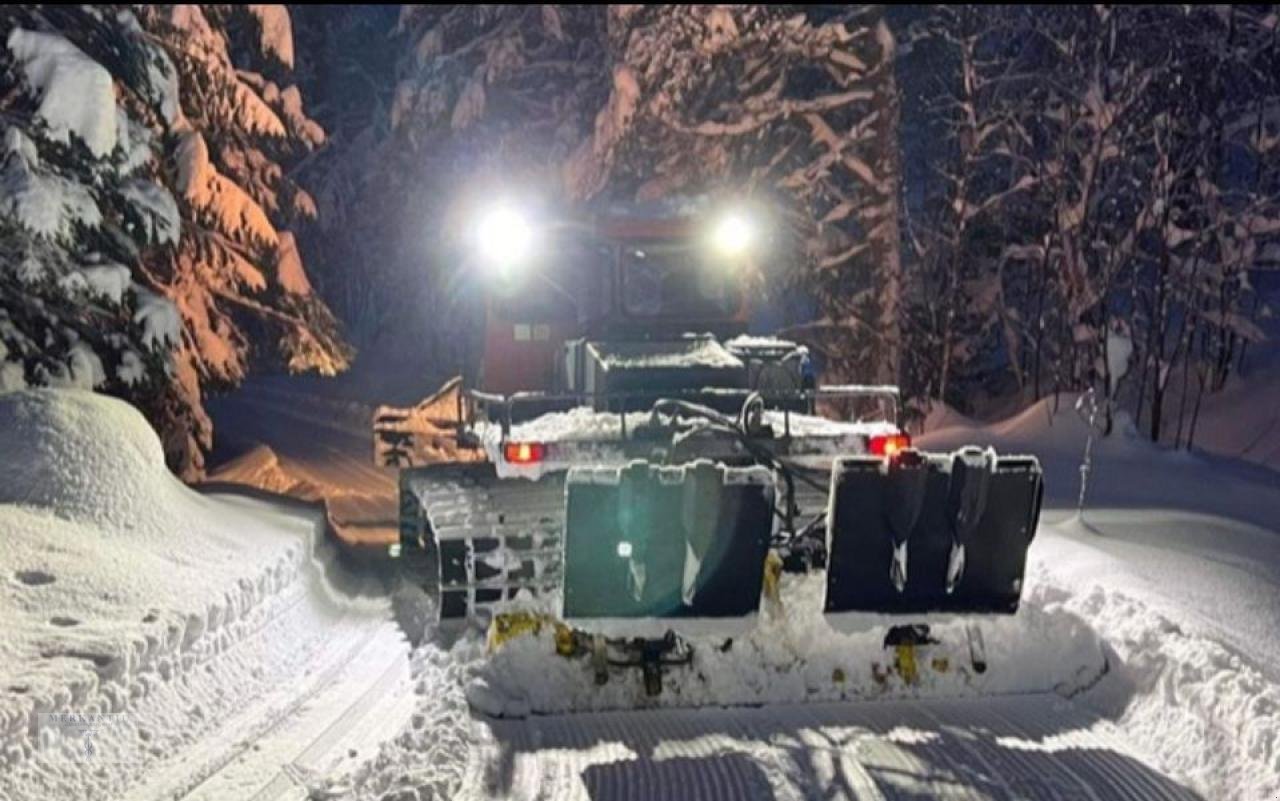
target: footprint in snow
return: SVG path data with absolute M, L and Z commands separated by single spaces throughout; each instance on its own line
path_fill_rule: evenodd
M 50 624 L 59 627 L 73 627 L 79 625 L 80 621 L 74 618 L 62 616 L 55 616 L 50 619 Z

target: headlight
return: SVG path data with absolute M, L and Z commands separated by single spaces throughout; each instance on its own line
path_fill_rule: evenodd
M 732 258 L 740 257 L 746 255 L 756 243 L 757 231 L 751 220 L 742 212 L 729 212 L 718 218 L 712 228 L 710 238 L 711 247 L 718 256 Z
M 523 265 L 530 259 L 534 241 L 534 231 L 528 220 L 516 210 L 508 207 L 498 207 L 487 212 L 478 222 L 475 233 L 478 251 L 484 261 L 496 268 L 504 271 Z

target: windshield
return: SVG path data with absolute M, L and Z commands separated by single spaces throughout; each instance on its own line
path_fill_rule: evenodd
M 731 280 L 731 274 L 706 261 L 695 246 L 661 243 L 646 245 L 623 245 L 620 249 L 623 311 L 630 316 L 653 317 L 687 317 L 720 318 L 734 316 L 741 304 L 740 292 Z

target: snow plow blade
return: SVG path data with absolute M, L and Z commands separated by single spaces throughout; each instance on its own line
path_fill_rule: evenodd
M 563 597 L 563 614 L 566 619 L 705 618 L 745 617 L 757 612 L 773 521 L 774 486 L 771 473 L 763 467 L 726 467 L 705 460 L 671 468 L 637 460 L 624 467 L 575 468 L 568 474 Z
M 1042 493 L 1042 472 L 1035 457 L 997 455 L 994 451 L 969 448 L 950 454 L 927 454 L 909 449 L 892 460 L 862 457 L 839 458 L 833 463 L 828 527 L 829 555 L 825 609 L 826 613 L 859 612 L 890 614 L 956 613 L 1012 614 L 1018 609 L 1027 552 L 1039 517 Z

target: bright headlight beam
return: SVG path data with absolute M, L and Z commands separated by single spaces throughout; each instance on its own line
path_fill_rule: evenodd
M 711 240 L 712 245 L 717 253 L 724 256 L 735 257 L 745 254 L 754 244 L 755 236 L 755 230 L 751 223 L 744 215 L 737 213 L 729 213 L 720 218 L 715 224 L 712 231 Z
M 521 264 L 528 260 L 533 246 L 534 232 L 528 220 L 516 210 L 509 207 L 499 207 L 490 211 L 481 218 L 476 228 L 477 247 L 481 256 L 486 262 L 501 268 L 507 268 Z

